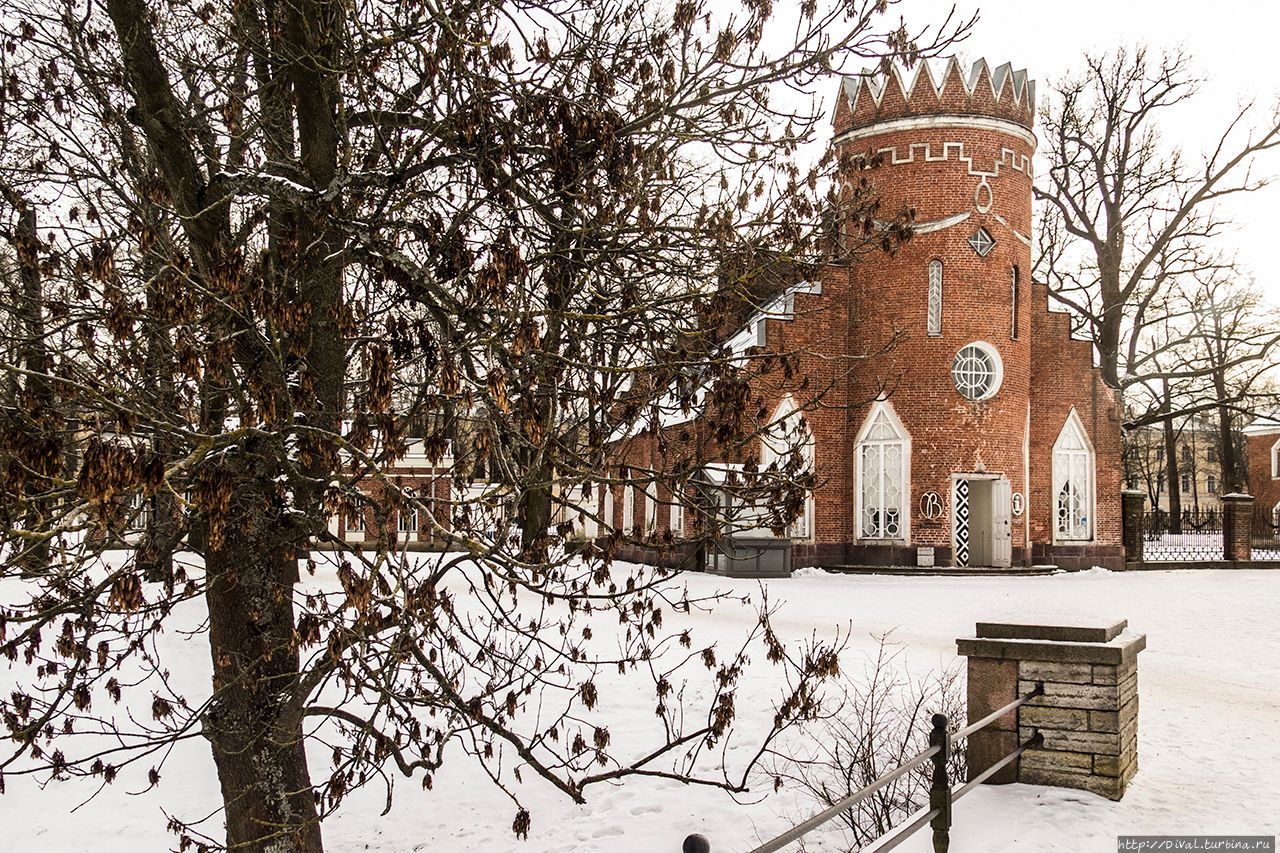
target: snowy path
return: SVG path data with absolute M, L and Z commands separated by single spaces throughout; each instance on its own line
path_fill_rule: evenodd
M 1139 772 L 1123 802 L 1116 804 L 1086 793 L 1019 785 L 980 788 L 956 806 L 952 853 L 997 853 L 1032 850 L 1059 853 L 1111 853 L 1117 834 L 1276 834 L 1280 829 L 1273 807 L 1280 780 L 1280 739 L 1274 735 L 1280 711 L 1280 571 L 1110 573 L 1097 570 L 1072 575 L 982 578 L 812 576 L 768 582 L 770 599 L 786 602 L 774 625 L 786 641 L 853 625 L 852 655 L 875 652 L 874 634 L 889 631 L 906 648 L 906 664 L 917 673 L 956 664 L 954 638 L 972 635 L 974 622 L 1128 619 L 1133 630 L 1148 633 L 1148 649 L 1139 657 Z M 714 790 L 640 780 L 598 792 L 581 808 L 530 781 L 523 786 L 534 817 L 529 841 L 517 841 L 511 834 L 512 807 L 478 774 L 457 761 L 438 776 L 430 793 L 401 783 L 392 813 L 380 818 L 384 798 L 377 789 L 360 792 L 324 828 L 328 851 L 572 851 L 576 853 L 673 853 L 689 831 L 707 833 L 717 853 L 741 853 L 815 809 L 786 791 L 745 806 Z M 208 752 L 197 740 L 183 745 L 168 765 L 159 793 L 131 797 L 120 784 L 71 814 L 93 788 L 59 783 L 40 791 L 28 780 L 9 779 L 9 792 L 0 798 L 0 822 L 7 850 L 120 852 L 171 848 L 160 806 L 187 817 L 216 808 L 217 786 Z M 207 649 L 169 633 L 170 665 L 194 685 L 207 678 Z M 744 608 L 727 606 L 697 620 L 700 635 L 726 641 L 746 629 Z M 756 583 L 693 575 L 685 578 L 694 593 L 726 588 L 754 595 Z M 648 695 L 620 702 L 617 734 L 652 713 Z M 898 849 L 922 853 L 930 849 L 927 832 Z M 8 691 L 8 673 L 0 668 L 0 690 Z M 810 850 L 834 849 L 817 840 Z

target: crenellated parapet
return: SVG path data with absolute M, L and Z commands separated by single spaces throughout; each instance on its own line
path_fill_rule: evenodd
M 892 64 L 889 71 L 869 70 L 858 76 L 845 76 L 834 119 L 836 135 L 885 122 L 916 117 L 953 116 L 977 117 L 1012 123 L 1030 132 L 1035 122 L 1035 83 L 1024 70 L 1014 70 L 1008 62 L 992 69 L 984 58 L 974 62 L 966 75 L 954 56 L 938 72 L 925 60 L 909 69 L 897 63 Z

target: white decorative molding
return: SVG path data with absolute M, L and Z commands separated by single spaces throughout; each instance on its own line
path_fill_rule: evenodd
M 838 144 L 890 133 L 923 130 L 950 129 L 976 129 L 1000 132 L 1016 137 L 1034 150 L 1039 142 L 1030 130 L 1012 121 L 997 118 L 982 116 L 942 114 L 892 119 L 848 130 L 835 136 L 832 143 Z M 961 145 L 961 143 L 945 143 L 949 145 Z
M 929 163 L 952 161 L 953 153 L 955 161 L 965 164 L 968 175 L 985 179 L 998 178 L 1002 168 L 1024 173 L 1029 178 L 1033 177 L 1032 158 L 1001 146 L 999 159 L 994 163 L 991 171 L 974 168 L 973 156 L 965 153 L 965 142 L 942 142 L 940 151 L 934 152 L 937 147 L 934 143 L 924 142 L 907 144 L 905 156 L 898 153 L 899 146 L 887 146 L 876 149 L 875 153 L 888 155 L 888 165 L 906 165 L 916 163 L 917 150 L 922 154 L 920 162 Z
M 975 188 L 974 199 L 974 205 L 977 212 L 985 214 L 990 213 L 994 202 L 994 193 L 990 185 L 986 176 L 983 176 Z M 985 188 L 985 200 L 983 191 Z
M 1025 235 L 1013 228 L 1007 220 L 998 214 L 992 213 L 992 217 L 998 222 L 1009 230 L 1014 236 L 1018 240 L 1029 247 L 1031 246 L 1031 239 Z
M 972 214 L 970 210 L 961 213 L 939 219 L 919 223 L 911 225 L 913 234 L 920 235 L 943 230 L 968 220 Z

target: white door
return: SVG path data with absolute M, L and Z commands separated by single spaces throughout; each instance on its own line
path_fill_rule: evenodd
M 1011 485 L 1008 480 L 1000 479 L 992 482 L 992 566 L 997 567 L 1010 567 L 1012 552 L 1011 525 Z

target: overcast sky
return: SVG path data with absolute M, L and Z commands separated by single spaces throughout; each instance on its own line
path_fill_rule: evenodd
M 1280 7 L 1270 2 L 1231 0 L 1192 3 L 1181 0 L 1073 0 L 1069 2 L 1039 2 L 1035 0 L 963 0 L 955 4 L 960 13 L 980 13 L 974 33 L 958 50 L 961 58 L 970 62 L 984 56 L 993 67 L 1006 62 L 1027 70 L 1045 92 L 1044 83 L 1078 67 L 1085 51 L 1102 51 L 1120 44 L 1146 43 L 1152 49 L 1181 46 L 1192 56 L 1203 83 L 1200 94 L 1164 128 L 1168 140 L 1197 155 L 1213 142 L 1242 100 L 1256 100 L 1259 121 L 1270 114 L 1280 93 Z M 1222 209 L 1237 223 L 1237 231 L 1226 238 L 1236 242 L 1238 258 L 1277 305 L 1280 301 L 1280 180 L 1274 185 Z M 891 11 L 904 17 L 912 30 L 942 21 L 953 4 L 939 0 L 905 0 Z M 1280 176 L 1280 151 L 1274 151 L 1260 163 L 1269 174 Z

